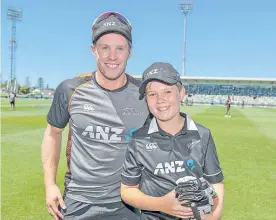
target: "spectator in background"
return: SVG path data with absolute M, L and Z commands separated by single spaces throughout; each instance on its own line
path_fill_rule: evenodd
M 242 101 L 242 108 L 244 108 L 245 102 L 244 98 Z
M 15 103 L 16 93 L 14 92 L 10 92 L 9 94 L 9 98 L 11 109 L 12 110 L 14 111 L 15 109 Z
M 225 117 L 231 117 L 230 113 L 231 103 L 231 99 L 229 95 L 228 96 L 228 97 L 226 101 L 226 112 Z

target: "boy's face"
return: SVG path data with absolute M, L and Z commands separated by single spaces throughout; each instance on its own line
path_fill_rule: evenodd
M 147 84 L 146 91 L 146 97 L 148 105 L 150 111 L 158 120 L 163 121 L 168 121 L 179 115 L 180 107 L 180 103 L 183 99 L 185 95 L 185 91 L 182 85 L 180 90 L 176 85 L 168 85 L 161 82 L 156 81 L 152 81 Z

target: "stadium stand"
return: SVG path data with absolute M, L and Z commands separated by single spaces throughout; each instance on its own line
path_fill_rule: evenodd
M 247 85 L 242 86 L 236 85 L 229 85 L 209 84 L 185 84 L 186 91 L 190 94 L 194 94 L 215 95 L 225 95 L 232 94 L 230 95 L 249 96 L 264 96 L 271 97 L 276 96 L 276 86 L 269 86 L 267 87 Z
M 231 96 L 232 101 L 232 105 L 236 105 L 241 106 L 243 102 L 245 105 L 249 106 L 272 107 L 276 107 L 276 79 L 258 78 L 227 78 L 205 77 L 183 77 L 182 80 L 187 93 L 191 97 L 194 104 L 202 104 L 221 105 L 225 105 L 228 95 Z M 190 98 L 186 96 L 184 102 L 184 103 L 188 103 Z
M 232 100 L 232 105 L 242 106 L 243 101 L 245 106 L 276 107 L 276 78 L 242 78 L 220 77 L 191 77 L 187 76 L 185 77 L 181 77 L 184 86 L 186 90 L 186 95 L 183 101 L 183 104 L 190 105 L 196 104 L 225 105 L 228 95 L 230 95 Z

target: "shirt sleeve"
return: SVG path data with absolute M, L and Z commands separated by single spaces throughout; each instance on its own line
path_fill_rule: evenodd
M 212 136 L 210 132 L 209 135 L 209 136 L 205 158 L 203 170 L 204 171 L 203 175 L 206 180 L 213 184 L 216 183 L 222 182 L 224 177 L 223 176 L 222 169 L 221 169 L 217 153 L 214 141 Z
M 49 124 L 55 127 L 60 128 L 64 128 L 67 124 L 69 120 L 70 117 L 68 109 L 69 101 L 68 92 L 69 88 L 65 82 L 62 82 L 57 88 L 55 92 L 54 98 L 50 109 L 47 116 L 47 120 Z
M 137 155 L 137 150 L 135 140 L 132 138 L 128 145 L 128 147 L 126 152 L 125 163 L 124 161 L 121 177 L 122 183 L 126 185 L 132 185 L 130 186 L 136 185 L 140 183 L 142 174 L 142 170 L 143 166 L 138 162 Z

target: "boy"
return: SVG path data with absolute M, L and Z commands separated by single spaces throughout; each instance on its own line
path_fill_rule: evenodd
M 213 212 L 207 215 L 202 215 L 201 218 L 205 220 L 217 220 L 221 218 L 223 203 L 224 192 L 223 177 L 212 136 L 210 130 L 194 122 L 185 114 L 180 112 L 180 104 L 185 95 L 185 91 L 178 73 L 169 63 L 153 63 L 143 74 L 143 82 L 139 89 L 141 97 L 146 96 L 147 105 L 151 113 L 154 117 L 141 128 L 134 132 L 133 136 L 128 148 L 122 174 L 121 195 L 123 200 L 127 203 L 141 210 L 141 214 L 150 220 L 165 219 L 176 219 L 178 218 L 189 219 L 193 217 L 193 213 L 190 207 L 182 206 L 187 201 L 179 202 L 177 198 L 174 190 L 180 180 L 186 177 L 194 177 L 206 179 L 216 190 L 217 196 L 214 200 Z

